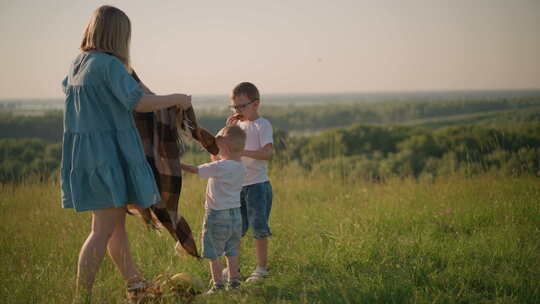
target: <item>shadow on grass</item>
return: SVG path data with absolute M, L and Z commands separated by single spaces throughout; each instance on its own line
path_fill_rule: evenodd
M 396 284 L 395 278 L 373 273 L 370 279 L 363 282 L 353 275 L 336 272 L 336 268 L 329 265 L 317 263 L 308 263 L 302 267 L 298 275 L 268 278 L 263 282 L 249 285 L 245 284 L 237 297 L 239 301 L 243 298 L 259 303 L 377 303 L 403 303 L 410 302 L 413 292 L 412 286 Z

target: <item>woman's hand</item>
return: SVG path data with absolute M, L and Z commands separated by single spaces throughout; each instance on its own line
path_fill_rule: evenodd
M 173 94 L 177 100 L 177 105 L 181 107 L 182 109 L 186 109 L 192 106 L 191 99 L 192 101 L 192 97 L 191 95 L 181 94 Z

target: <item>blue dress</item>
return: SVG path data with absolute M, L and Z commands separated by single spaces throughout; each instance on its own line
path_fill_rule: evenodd
M 62 86 L 66 96 L 65 103 L 61 174 L 62 204 L 64 208 L 73 208 L 77 211 L 82 211 L 124 206 L 128 203 L 136 204 L 142 208 L 146 208 L 159 201 L 160 197 L 151 168 L 147 162 L 143 150 L 141 141 L 131 113 L 144 93 L 138 84 L 127 71 L 122 62 L 115 57 L 104 53 L 91 51 L 81 53 L 71 65 L 68 76 L 64 79 Z

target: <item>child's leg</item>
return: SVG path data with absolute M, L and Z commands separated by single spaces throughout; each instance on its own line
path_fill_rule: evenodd
M 240 207 L 236 209 L 231 211 L 232 223 L 232 233 L 226 245 L 225 252 L 225 256 L 227 260 L 227 267 L 222 273 L 224 277 L 233 278 L 239 279 L 240 274 L 239 265 L 239 261 L 240 245 L 243 231 L 243 227 L 242 212 Z
M 90 297 L 95 278 L 101 262 L 104 256 L 108 241 L 112 234 L 116 224 L 125 214 L 125 210 L 122 208 L 107 208 L 109 209 L 94 210 L 92 217 L 92 225 L 91 232 L 82 247 L 79 256 L 77 278 L 77 291 L 78 293 L 82 292 L 81 288 L 84 288 Z
M 269 218 L 272 206 L 272 189 L 269 182 L 265 182 L 263 183 L 251 185 L 247 197 L 248 220 L 250 225 L 253 229 L 253 233 L 255 238 L 255 250 L 257 265 L 255 270 L 246 281 L 253 281 L 268 276 L 267 262 L 268 260 L 268 237 L 272 235 L 268 223 Z
M 124 212 L 122 217 L 116 224 L 112 236 L 110 237 L 107 245 L 108 253 L 111 258 L 121 273 L 124 279 L 128 284 L 135 282 L 140 281 L 142 278 L 133 260 L 130 250 L 127 235 L 125 228 L 125 223 L 126 213 Z
M 256 258 L 258 268 L 259 267 L 266 268 L 267 266 L 267 260 L 268 242 L 268 238 L 264 237 L 266 238 L 262 238 L 256 239 L 255 240 Z
M 222 266 L 219 260 L 219 258 L 215 258 L 210 260 L 210 265 L 212 277 L 214 284 L 218 284 L 222 283 L 223 278 L 222 277 Z
M 227 256 L 226 258 L 227 262 L 228 272 L 229 278 L 238 278 L 239 276 L 238 270 L 239 268 L 239 256 L 237 255 L 235 256 Z
M 255 248 L 257 267 L 266 270 L 268 254 L 268 238 L 271 234 L 268 224 L 269 219 L 272 206 L 272 188 L 270 182 L 266 182 L 257 185 L 256 191 L 253 195 L 253 199 L 250 203 L 256 206 L 255 209 L 253 222 L 255 239 Z

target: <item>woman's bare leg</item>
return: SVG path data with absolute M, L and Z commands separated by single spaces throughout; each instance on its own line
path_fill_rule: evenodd
M 142 278 L 134 262 L 130 251 L 129 244 L 125 227 L 126 213 L 124 212 L 122 217 L 117 223 L 107 245 L 108 253 L 112 260 L 119 270 L 124 279 L 128 284 L 134 282 L 141 280 Z
M 91 297 L 93 284 L 100 265 L 103 259 L 109 239 L 113 233 L 116 224 L 125 214 L 124 208 L 107 208 L 93 211 L 91 231 L 81 249 L 78 262 L 77 283 L 77 293 L 86 292 L 88 297 Z

